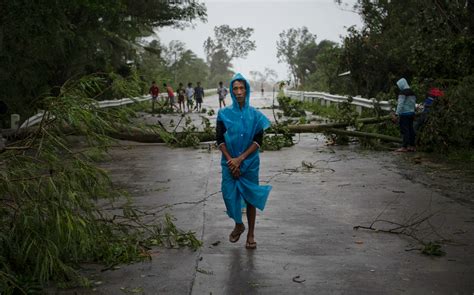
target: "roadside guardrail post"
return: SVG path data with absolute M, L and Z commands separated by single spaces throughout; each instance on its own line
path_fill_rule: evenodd
M 19 114 L 11 114 L 11 129 L 17 129 L 19 128 L 20 116 Z

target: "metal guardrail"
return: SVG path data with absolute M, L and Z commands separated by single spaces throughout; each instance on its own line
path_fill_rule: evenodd
M 327 93 L 321 92 L 294 91 L 290 90 L 285 90 L 286 95 L 294 99 L 302 101 L 312 101 L 319 100 L 322 105 L 329 105 L 332 103 L 338 103 L 348 101 L 348 96 L 335 95 Z M 362 108 L 374 108 L 374 104 L 378 104 L 382 110 L 389 111 L 393 110 L 392 104 L 388 101 L 380 101 L 378 102 L 374 99 L 369 99 L 358 97 L 352 97 L 352 104 L 357 106 L 357 111 L 361 113 Z M 125 105 L 135 103 L 151 100 L 151 95 L 147 95 L 139 97 L 116 99 L 117 100 L 98 101 L 97 104 L 98 108 L 116 107 Z M 39 113 L 29 118 L 23 122 L 19 129 L 30 127 L 40 123 L 44 115 L 44 111 Z M 204 89 L 205 95 L 216 93 L 216 89 L 212 88 L 210 89 Z M 160 94 L 160 98 L 167 98 L 166 94 Z
M 148 95 L 147 96 L 130 98 L 117 99 L 117 100 L 98 101 L 96 105 L 99 108 L 115 107 L 129 104 L 134 103 L 150 100 L 152 96 Z M 40 112 L 24 121 L 20 126 L 19 129 L 30 127 L 40 123 L 44 115 L 44 111 L 40 111 Z
M 300 91 L 286 90 L 284 94 L 296 100 L 305 101 L 310 101 L 315 102 L 315 100 L 319 100 L 322 105 L 330 105 L 331 102 L 338 103 L 343 102 L 347 102 L 349 97 L 347 96 L 335 95 L 327 93 L 321 92 L 314 92 Z M 352 104 L 358 107 L 358 111 L 361 112 L 361 108 L 374 108 L 375 105 L 378 105 L 382 110 L 389 111 L 393 110 L 393 107 L 390 101 L 378 101 L 378 102 L 374 99 L 368 99 L 359 97 L 355 96 L 357 97 L 352 97 Z
M 151 100 L 151 95 L 144 96 L 131 98 L 125 98 L 112 100 L 100 101 L 97 102 L 97 107 L 99 108 L 116 107 L 125 105 L 135 103 Z M 40 123 L 44 115 L 44 111 L 40 111 L 39 113 L 29 118 L 23 122 L 19 129 L 30 127 Z M 205 95 L 217 93 L 217 89 L 205 89 L 204 91 Z M 162 92 L 159 96 L 161 98 L 165 98 L 168 96 Z

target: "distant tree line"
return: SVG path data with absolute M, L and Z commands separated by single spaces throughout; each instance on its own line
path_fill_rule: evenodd
M 207 17 L 205 5 L 197 1 L 187 1 L 175 4 L 171 1 L 123 0 L 108 0 L 36 1 L 0 1 L 0 88 L 0 100 L 7 104 L 10 112 L 2 118 L 5 127 L 9 113 L 20 113 L 24 118 L 35 113 L 39 109 L 44 108 L 43 102 L 45 97 L 58 95 L 65 82 L 91 74 L 101 74 L 110 87 L 95 98 L 99 100 L 118 98 L 128 95 L 130 91 L 123 91 L 126 86 L 136 88 L 138 93 L 146 93 L 151 82 L 155 79 L 159 86 L 165 82 L 176 87 L 178 83 L 197 82 L 199 79 L 204 87 L 216 87 L 219 80 L 228 81 L 233 74 L 231 61 L 236 58 L 242 58 L 255 48 L 255 41 L 250 40 L 253 28 L 234 28 L 224 25 L 215 28 L 215 36 L 207 39 L 203 44 L 206 54 L 206 60 L 200 58 L 181 41 L 172 41 L 168 44 L 164 44 L 157 38 L 150 40 L 157 28 L 168 26 L 183 28 L 194 25 L 195 21 L 205 21 Z
M 256 48 L 255 41 L 250 40 L 253 28 L 234 28 L 224 25 L 215 28 L 215 36 L 208 38 L 204 44 L 206 60 L 200 58 L 181 41 L 174 41 L 164 45 L 158 38 L 152 39 L 155 29 L 167 26 L 182 28 L 194 25 L 195 21 L 205 21 L 207 17 L 205 4 L 197 1 L 123 0 L 100 1 L 94 0 L 52 1 L 54 0 L 36 1 L 0 1 L 0 85 L 1 89 L 0 98 L 8 107 L 8 113 L 0 121 L 5 126 L 10 113 L 21 113 L 22 119 L 45 107 L 43 103 L 45 97 L 60 95 L 62 85 L 67 82 L 91 74 L 101 74 L 111 87 L 94 97 L 99 100 L 117 98 L 131 94 L 123 88 L 136 88 L 138 94 L 146 93 L 151 82 L 155 79 L 160 87 L 165 82 L 176 87 L 178 83 L 197 82 L 199 79 L 204 87 L 215 87 L 220 80 L 229 80 L 233 73 L 231 60 L 246 57 L 248 52 Z
M 187 26 L 198 20 L 206 20 L 206 7 L 201 3 L 192 1 L 183 5 L 174 5 L 167 1 L 127 0 L 85 0 L 57 1 L 53 0 L 37 1 L 0 1 L 0 85 L 1 89 L 0 98 L 8 104 L 10 109 L 16 112 L 26 112 L 41 106 L 41 97 L 59 93 L 61 86 L 68 80 L 92 73 L 116 73 L 124 77 L 133 75 L 141 59 L 147 57 L 140 54 L 142 38 L 152 35 L 154 28 L 168 26 Z
M 326 40 L 316 43 L 316 36 L 310 33 L 306 27 L 286 30 L 281 33 L 277 46 L 279 60 L 288 64 L 293 85 L 302 89 L 309 88 L 341 93 L 358 94 L 369 97 L 374 97 L 380 92 L 388 92 L 394 85 L 394 81 L 401 76 L 422 86 L 432 83 L 448 84 L 473 74 L 474 64 L 474 40 L 473 36 L 474 26 L 474 1 L 444 1 L 440 0 L 430 1 L 424 0 L 410 1 L 409 5 L 403 1 L 380 1 L 358 0 L 353 10 L 361 15 L 364 26 L 360 29 L 351 26 L 348 30 L 348 35 L 342 39 L 342 45 Z M 347 71 L 351 72 L 345 79 L 337 75 Z

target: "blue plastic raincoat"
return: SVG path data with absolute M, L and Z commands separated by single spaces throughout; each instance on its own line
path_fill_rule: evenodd
M 246 151 L 253 142 L 255 134 L 270 127 L 270 121 L 259 111 L 249 105 L 250 95 L 250 86 L 248 82 L 240 73 L 235 75 L 230 83 L 230 91 L 232 99 L 232 105 L 219 110 L 217 120 L 223 122 L 226 129 L 224 136 L 226 147 L 232 157 L 235 158 Z M 227 214 L 237 223 L 242 223 L 242 215 L 241 210 L 245 205 L 245 201 L 257 208 L 263 211 L 267 199 L 271 189 L 270 185 L 262 186 L 259 185 L 259 170 L 260 162 L 258 149 L 251 154 L 241 163 L 240 170 L 241 175 L 238 179 L 234 179 L 228 166 L 226 158 L 222 155 L 221 163 L 222 169 L 222 178 L 221 189 L 227 210 Z M 245 106 L 241 109 L 233 92 L 232 87 L 235 80 L 245 80 L 246 90 Z

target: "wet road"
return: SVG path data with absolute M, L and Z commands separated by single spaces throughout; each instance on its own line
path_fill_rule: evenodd
M 102 294 L 140 293 L 145 294 L 445 294 L 474 294 L 474 213 L 472 203 L 455 201 L 442 187 L 416 181 L 412 173 L 425 173 L 423 169 L 410 170 L 411 155 L 397 155 L 385 152 L 364 151 L 355 146 L 327 147 L 322 136 L 307 134 L 295 138 L 298 143 L 293 147 L 261 154 L 261 182 L 271 184 L 273 188 L 264 212 L 258 212 L 256 230 L 257 250 L 245 250 L 245 232 L 238 243 L 228 243 L 228 236 L 234 225 L 227 216 L 220 192 L 220 152 L 213 149 L 172 149 L 162 145 L 135 144 L 127 149 L 116 149 L 112 152 L 113 160 L 104 166 L 110 171 L 115 183 L 128 188 L 137 207 L 151 210 L 165 204 L 176 204 L 167 210 L 177 218 L 176 224 L 183 229 L 195 231 L 204 244 L 197 252 L 186 249 L 156 249 L 152 251 L 153 261 L 123 266 L 116 270 L 97 273 L 96 279 L 102 283 L 83 293 Z M 442 257 L 428 257 L 413 249 L 420 247 L 415 240 L 398 235 L 352 229 L 357 225 L 368 225 L 377 218 L 402 224 L 406 224 L 435 212 L 428 222 L 417 226 L 417 236 L 425 240 L 449 240 L 443 247 L 447 254 Z M 254 104 L 261 106 L 271 104 L 271 94 L 267 98 L 255 99 Z M 205 100 L 204 107 L 217 107 L 217 98 L 213 96 Z M 265 113 L 272 118 L 271 110 L 265 109 Z M 154 118 L 144 118 L 151 122 Z

